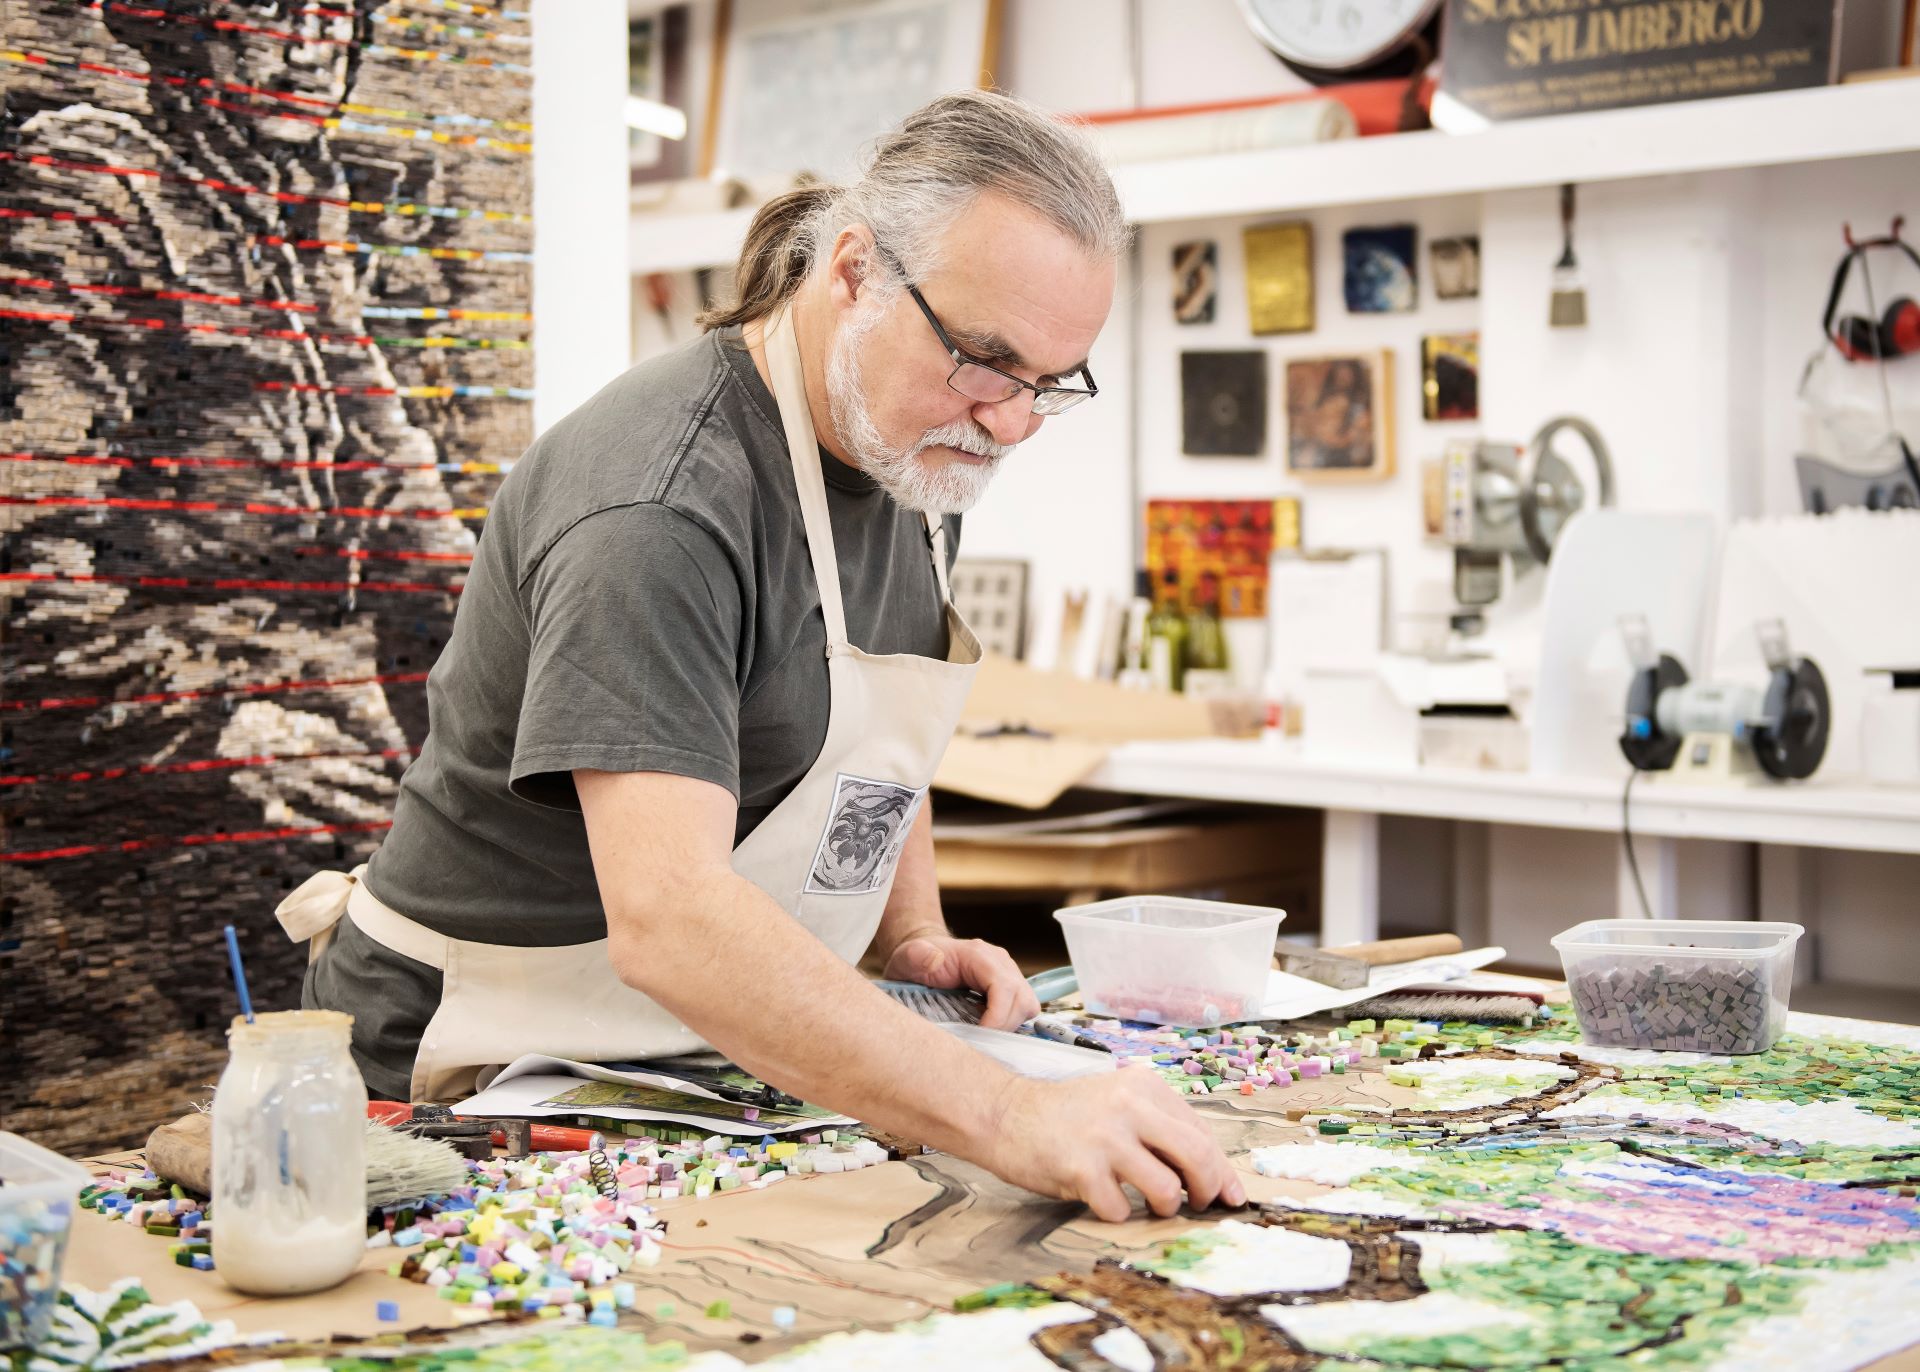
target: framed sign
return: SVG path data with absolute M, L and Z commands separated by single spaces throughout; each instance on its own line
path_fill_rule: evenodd
M 877 136 L 941 92 L 990 84 L 997 46 L 1001 0 L 756 0 L 726 4 L 716 30 L 711 92 L 710 155 L 703 173 L 748 179 L 810 173 L 830 181 L 844 181 L 856 174 L 860 150 Z
M 1436 126 L 1459 133 L 1501 120 L 1828 85 L 1837 76 L 1839 8 L 1837 0 L 1811 0 L 1766 4 L 1753 0 L 1704 6 L 1646 5 L 1630 0 L 1601 0 L 1575 5 L 1508 4 L 1498 0 L 1447 0 L 1444 39 L 1446 58 L 1431 115 Z

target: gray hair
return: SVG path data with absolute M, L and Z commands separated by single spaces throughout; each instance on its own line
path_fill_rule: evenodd
M 937 268 L 940 240 L 957 219 L 983 192 L 999 193 L 1058 228 L 1096 261 L 1112 261 L 1125 251 L 1130 235 L 1113 183 L 1090 137 L 1078 126 L 1001 92 L 970 90 L 940 96 L 875 141 L 859 179 L 849 186 L 806 185 L 772 199 L 760 208 L 750 225 L 735 272 L 735 300 L 702 314 L 699 323 L 709 331 L 763 317 L 792 297 L 845 227 L 863 223 L 916 281 Z M 870 264 L 883 288 L 893 285 L 883 267 Z

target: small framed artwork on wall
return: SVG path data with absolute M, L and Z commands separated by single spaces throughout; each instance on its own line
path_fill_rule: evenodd
M 1429 421 L 1471 420 L 1479 417 L 1477 382 L 1479 366 L 1479 334 L 1475 332 L 1423 336 L 1422 342 L 1422 385 L 1424 418 Z
M 1256 335 L 1312 331 L 1315 326 L 1312 225 L 1305 221 L 1250 226 L 1242 232 L 1250 332 Z
M 1287 466 L 1290 473 L 1304 480 L 1385 480 L 1394 470 L 1391 373 L 1392 353 L 1381 350 L 1289 360 L 1285 365 L 1285 393 L 1287 426 Z
M 1187 351 L 1181 353 L 1182 420 L 1182 452 L 1196 456 L 1258 456 L 1264 449 L 1266 436 L 1268 379 L 1266 352 L 1258 350 L 1236 351 Z
M 1477 298 L 1480 292 L 1480 244 L 1477 236 L 1467 235 L 1430 241 L 1431 276 L 1436 297 L 1444 300 Z
M 1212 323 L 1215 317 L 1218 280 L 1216 244 L 1210 240 L 1179 243 L 1173 250 L 1173 299 L 1175 320 L 1181 324 Z
M 1343 289 L 1349 313 L 1408 313 L 1418 307 L 1417 228 L 1411 224 L 1348 229 L 1343 236 Z

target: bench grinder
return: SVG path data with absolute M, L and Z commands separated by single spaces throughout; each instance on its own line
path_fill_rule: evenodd
M 1677 781 L 1730 782 L 1761 773 L 1778 780 L 1801 780 L 1813 774 L 1825 754 L 1830 724 L 1830 703 L 1824 676 L 1812 659 L 1792 656 L 1780 621 L 1762 623 L 1757 630 L 1769 673 L 1766 684 L 1694 682 L 1674 656 L 1653 652 L 1645 621 L 1636 617 L 1621 625 L 1635 669 L 1627 694 L 1625 728 L 1619 740 L 1623 755 L 1639 771 L 1671 771 Z

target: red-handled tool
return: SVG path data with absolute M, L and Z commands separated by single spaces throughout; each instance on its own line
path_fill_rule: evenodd
M 407 1127 L 430 1138 L 438 1131 L 462 1135 L 476 1134 L 473 1125 L 489 1124 L 490 1146 L 507 1150 L 510 1155 L 521 1155 L 528 1151 L 591 1151 L 606 1146 L 603 1133 L 586 1129 L 516 1120 L 492 1119 L 454 1115 L 447 1107 L 387 1101 L 368 1101 L 367 1117 L 395 1127 Z

